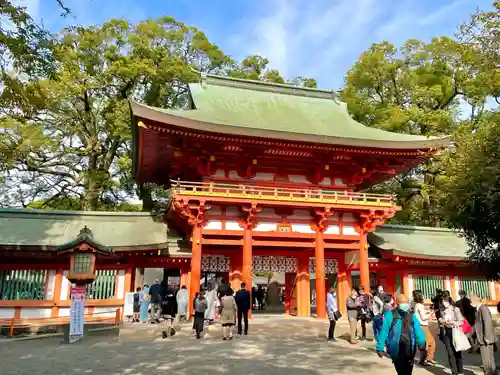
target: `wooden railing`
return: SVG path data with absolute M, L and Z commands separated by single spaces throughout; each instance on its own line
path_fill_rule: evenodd
M 175 194 L 188 195 L 255 199 L 272 200 L 298 201 L 316 203 L 346 204 L 376 206 L 394 206 L 393 196 L 385 194 L 376 194 L 342 191 L 323 190 L 318 188 L 302 189 L 249 185 L 207 182 L 192 182 L 171 180 L 171 185 Z

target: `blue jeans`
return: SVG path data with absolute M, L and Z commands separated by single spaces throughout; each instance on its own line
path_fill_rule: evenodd
M 373 330 L 375 338 L 376 339 L 382 327 L 382 318 L 380 315 L 373 317 Z

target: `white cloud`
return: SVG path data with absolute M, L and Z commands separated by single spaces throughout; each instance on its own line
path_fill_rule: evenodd
M 232 44 L 239 55 L 258 54 L 269 58 L 271 67 L 278 69 L 284 76 L 289 77 L 299 75 L 317 78 L 323 87 L 337 88 L 342 85 L 342 77 L 359 55 L 373 43 L 386 39 L 398 45 L 409 38 L 427 39 L 431 36 L 453 33 L 456 25 L 467 17 L 474 9 L 476 5 L 466 4 L 467 0 L 460 0 L 437 2 L 414 0 L 402 0 L 396 3 L 390 0 L 317 0 L 309 2 L 305 0 L 277 0 L 259 8 L 266 14 L 248 18 L 242 26 L 240 34 L 232 37 Z

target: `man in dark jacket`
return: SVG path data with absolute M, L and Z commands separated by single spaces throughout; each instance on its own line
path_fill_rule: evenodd
M 156 279 L 154 284 L 150 288 L 149 292 L 150 296 L 151 308 L 151 323 L 158 323 L 160 322 L 159 318 L 161 313 L 161 308 L 162 298 L 161 296 L 162 292 L 162 288 L 159 279 Z
M 242 317 L 244 321 L 244 334 L 247 335 L 248 333 L 248 313 L 251 308 L 251 296 L 250 292 L 246 288 L 246 284 L 242 282 L 240 290 L 236 292 L 235 297 L 238 313 L 238 334 L 241 335 L 242 331 Z
M 476 295 L 471 295 L 471 304 L 477 309 L 475 320 L 474 330 L 476 334 L 477 341 L 480 347 L 481 358 L 485 375 L 497 375 L 494 353 L 494 347 L 496 340 L 495 327 L 494 327 L 491 313 L 486 305 L 482 304 L 481 298 Z

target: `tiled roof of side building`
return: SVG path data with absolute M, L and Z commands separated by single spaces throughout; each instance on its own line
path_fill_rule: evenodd
M 33 210 L 13 209 L 0 209 L 0 246 L 16 247 L 20 249 L 29 247 L 40 248 L 44 250 L 52 250 L 76 240 L 81 230 L 86 227 L 90 230 L 95 242 L 115 250 L 152 249 L 166 249 L 170 240 L 177 242 L 178 238 L 168 238 L 168 229 L 165 223 L 157 219 L 152 213 L 132 212 L 98 212 Z
M 464 238 L 460 237 L 456 232 L 446 228 L 437 228 L 413 226 L 393 225 L 386 225 L 377 229 L 374 233 L 370 233 L 368 237 L 369 243 L 382 250 L 398 255 L 406 257 L 428 259 L 440 259 L 461 260 L 466 258 L 467 254 L 468 246 Z
M 192 108 L 185 110 L 154 108 L 134 102 L 131 103 L 132 111 L 136 117 L 195 130 L 234 135 L 259 137 L 272 139 L 335 145 L 397 149 L 425 149 L 447 147 L 450 141 L 450 137 L 432 138 L 390 132 L 365 126 L 351 118 L 344 103 L 340 102 L 334 92 L 316 89 L 305 88 L 240 79 L 206 75 L 200 83 L 189 84 L 189 89 L 192 100 Z

